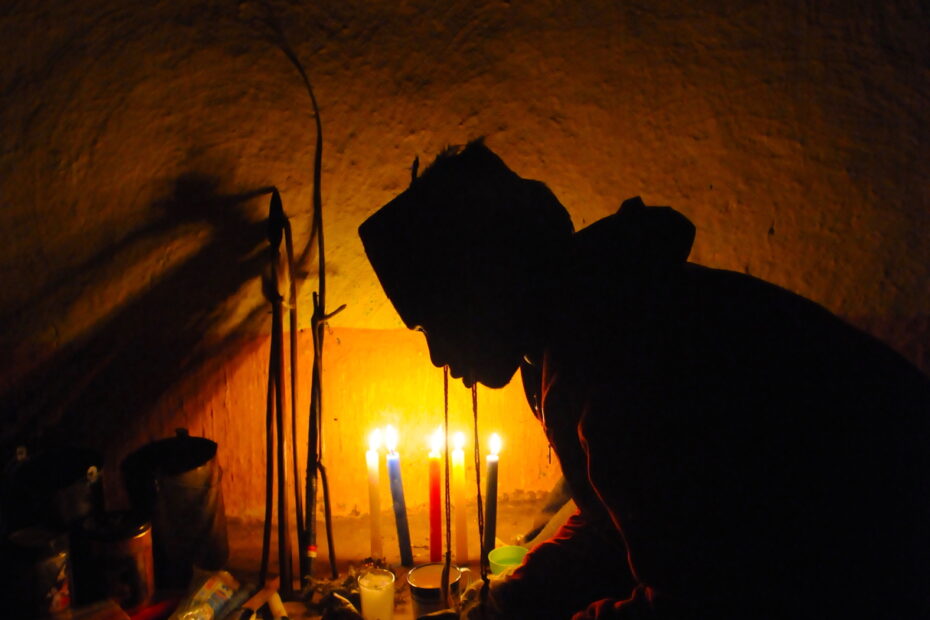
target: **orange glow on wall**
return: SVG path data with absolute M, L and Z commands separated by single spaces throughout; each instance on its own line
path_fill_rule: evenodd
M 364 466 L 365 437 L 367 429 L 394 425 L 400 434 L 398 449 L 403 455 L 403 475 L 408 506 L 415 507 L 427 504 L 429 439 L 443 419 L 443 393 L 442 370 L 431 365 L 422 335 L 404 330 L 357 330 L 337 330 L 326 342 L 324 385 L 324 458 L 328 464 L 335 512 L 341 514 L 364 510 L 367 502 Z M 518 373 L 511 384 L 500 390 L 478 389 L 479 438 L 487 438 L 492 431 L 500 434 L 513 453 L 500 481 L 502 494 L 536 496 L 549 490 L 560 474 L 557 461 L 549 462 L 546 438 L 526 402 Z M 451 381 L 449 392 L 449 422 L 450 440 L 461 431 L 467 439 L 474 435 L 470 392 L 457 381 Z M 468 488 L 473 490 L 475 477 L 472 439 L 465 446 L 465 463 Z M 482 456 L 488 453 L 489 445 L 481 445 Z
M 334 328 L 326 338 L 324 355 L 323 456 L 328 475 L 334 515 L 366 514 L 369 510 L 366 454 L 375 440 L 383 451 L 387 441 L 385 429 L 389 424 L 397 430 L 407 505 L 412 511 L 428 504 L 428 466 L 429 438 L 443 421 L 443 371 L 431 365 L 423 335 L 411 331 Z M 150 439 L 171 435 L 175 427 L 187 426 L 192 434 L 208 437 L 219 443 L 218 458 L 224 472 L 223 482 L 227 515 L 249 519 L 262 518 L 264 491 L 264 422 L 267 379 L 268 337 L 260 337 L 219 372 L 221 376 L 209 382 L 213 392 L 167 397 L 157 404 L 146 427 L 110 457 L 115 460 Z M 508 447 L 508 466 L 501 472 L 500 489 L 501 497 L 535 499 L 549 490 L 561 474 L 557 461 L 548 459 L 548 448 L 543 431 L 527 405 L 518 372 L 511 384 L 500 390 L 478 389 L 482 468 L 489 435 L 497 432 Z M 449 391 L 450 449 L 458 434 L 462 434 L 466 480 L 466 497 L 471 505 L 475 502 L 474 433 L 470 391 L 453 379 Z M 299 388 L 297 439 L 301 476 L 305 470 L 309 377 L 304 376 Z M 300 332 L 300 372 L 309 374 L 311 347 L 309 332 Z M 382 498 L 390 497 L 387 479 L 383 474 L 379 489 Z M 119 490 L 111 479 L 109 492 L 117 494 Z
M 331 3 L 285 3 L 289 37 L 311 74 L 322 107 L 329 303 L 348 306 L 333 322 L 325 353 L 324 452 L 336 514 L 365 513 L 364 456 L 366 436 L 373 429 L 394 423 L 411 448 L 438 424 L 442 410 L 442 374 L 430 365 L 422 337 L 399 329 L 401 323 L 364 256 L 357 225 L 408 186 L 414 155 L 425 165 L 446 147 L 482 136 L 521 177 L 543 180 L 566 205 L 577 228 L 592 224 L 633 195 L 681 210 L 699 229 L 691 260 L 760 277 L 816 301 L 891 345 L 930 373 L 930 265 L 926 94 L 925 33 L 909 8 L 876 13 L 875 3 L 851 3 L 841 11 L 823 11 L 813 3 L 750 3 L 738 12 L 661 10 L 624 3 L 558 3 L 558 10 L 541 11 L 535 3 L 477 2 L 415 20 L 407 3 L 370 2 L 334 30 Z M 217 10 L 198 11 L 199 3 L 161 2 L 137 12 L 109 0 L 88 4 L 54 0 L 50 3 L 16 3 L 1 20 L 6 44 L 0 149 L 0 263 L 4 266 L 0 300 L 0 386 L 4 439 L 19 441 L 20 429 L 58 432 L 106 451 L 108 497 L 120 508 L 119 459 L 145 442 L 172 435 L 178 425 L 219 442 L 229 515 L 261 517 L 263 496 L 263 443 L 269 319 L 261 285 L 266 256 L 267 186 L 278 187 L 300 248 L 311 238 L 311 173 L 316 134 L 296 71 L 243 12 L 249 3 L 217 3 Z M 500 432 L 508 461 L 500 481 L 502 493 L 540 492 L 558 476 L 558 466 L 547 461 L 545 439 L 525 406 L 518 381 L 502 391 L 480 390 L 481 438 Z M 449 430 L 466 432 L 469 482 L 474 475 L 469 394 L 454 385 Z M 304 458 L 311 338 L 303 333 L 297 445 Z M 425 503 L 425 453 L 403 460 L 410 504 Z M 303 286 L 299 303 L 303 322 L 310 316 L 312 286 Z M 56 15 L 54 32 L 46 32 L 47 15 Z

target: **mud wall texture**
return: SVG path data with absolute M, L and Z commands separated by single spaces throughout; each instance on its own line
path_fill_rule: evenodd
M 693 220 L 698 230 L 692 261 L 759 276 L 816 301 L 884 340 L 930 372 L 930 157 L 930 8 L 918 0 L 820 2 L 400 1 L 347 0 L 319 2 L 49 0 L 5 3 L 0 10 L 0 339 L 0 399 L 3 446 L 55 432 L 120 453 L 172 430 L 169 411 L 221 438 L 231 479 L 261 475 L 230 455 L 260 450 L 260 442 L 230 421 L 263 415 L 269 315 L 260 287 L 267 260 L 264 222 L 270 185 L 279 187 L 301 251 L 309 241 L 315 121 L 299 75 L 278 47 L 272 16 L 308 71 L 320 103 L 324 132 L 323 182 L 329 306 L 348 305 L 331 323 L 368 370 L 387 359 L 397 368 L 429 368 L 426 356 L 396 343 L 401 326 L 368 266 L 355 231 L 364 218 L 407 186 L 414 155 L 427 162 L 445 146 L 481 136 L 521 175 L 545 181 L 566 205 L 578 229 L 610 213 L 628 196 L 673 206 Z M 514 490 L 542 488 L 552 480 L 542 469 L 544 440 L 538 437 Z M 372 377 L 332 370 L 330 395 L 371 390 Z M 354 458 L 338 437 L 367 433 L 368 419 L 331 428 L 332 458 Z M 307 328 L 316 262 L 310 257 L 300 295 L 301 329 Z M 249 394 L 227 404 L 231 414 L 214 425 L 210 402 L 244 390 Z M 262 499 L 245 494 L 229 506 L 245 514 Z M 390 401 L 391 388 L 364 396 L 371 404 Z

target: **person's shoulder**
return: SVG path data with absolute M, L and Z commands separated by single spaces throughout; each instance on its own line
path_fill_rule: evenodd
M 711 307 L 718 306 L 728 309 L 722 311 L 727 317 L 740 313 L 756 323 L 766 322 L 772 325 L 785 324 L 802 331 L 825 335 L 835 332 L 865 334 L 820 303 L 778 284 L 747 274 L 729 270 L 709 267 L 694 263 L 687 263 L 682 270 L 683 294 L 695 298 L 699 304 Z

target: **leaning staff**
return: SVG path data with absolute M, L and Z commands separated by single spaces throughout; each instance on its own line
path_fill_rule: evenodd
M 265 293 L 272 305 L 272 326 L 266 425 L 266 497 L 261 574 L 261 579 L 267 579 L 271 526 L 271 507 L 273 503 L 274 458 L 271 452 L 275 452 L 277 462 L 278 528 L 278 564 L 282 593 L 286 598 L 293 594 L 292 565 L 288 527 L 287 476 L 287 438 L 285 429 L 284 380 L 283 298 L 280 292 L 280 245 L 287 222 L 278 192 L 275 188 L 272 193 L 267 224 L 267 234 L 270 246 L 271 275 L 266 284 Z M 276 451 L 272 449 L 275 435 L 277 439 Z

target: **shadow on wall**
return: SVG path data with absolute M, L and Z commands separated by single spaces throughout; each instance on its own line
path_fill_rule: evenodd
M 134 231 L 118 243 L 104 249 L 48 287 L 45 293 L 52 294 L 56 286 L 88 276 L 124 254 L 131 246 L 156 243 L 158 239 L 193 223 L 209 227 L 209 240 L 181 263 L 70 343 L 54 351 L 49 358 L 9 384 L 0 395 L 0 443 L 6 455 L 15 445 L 65 441 L 102 449 L 117 440 L 131 438 L 143 427 L 153 406 L 168 393 L 196 389 L 198 394 L 213 390 L 214 385 L 184 386 L 184 379 L 196 373 L 203 378 L 217 375 L 209 370 L 237 352 L 248 335 L 255 333 L 267 318 L 264 303 L 248 310 L 218 337 L 209 340 L 204 336 L 229 319 L 221 309 L 246 283 L 260 276 L 268 261 L 265 220 L 253 221 L 246 208 L 248 201 L 270 192 L 268 187 L 231 195 L 218 193 L 219 178 L 193 173 L 176 178 L 171 194 L 151 205 L 159 215 L 155 221 Z M 43 294 L 31 299 L 17 314 L 33 311 Z

